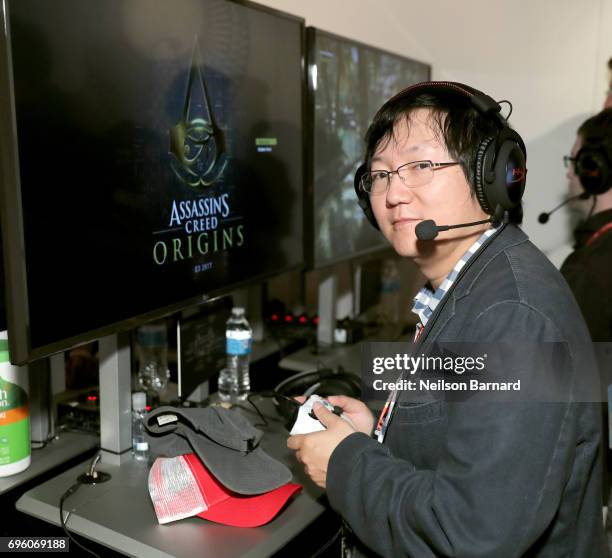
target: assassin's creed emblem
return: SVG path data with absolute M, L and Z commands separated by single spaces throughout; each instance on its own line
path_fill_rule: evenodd
M 177 177 L 185 184 L 192 187 L 207 187 L 212 185 L 222 176 L 227 164 L 227 158 L 225 141 L 223 133 L 217 124 L 213 114 L 204 77 L 202 73 L 196 38 L 193 50 L 182 117 L 180 121 L 169 130 L 170 138 L 170 151 L 173 156 L 171 166 Z

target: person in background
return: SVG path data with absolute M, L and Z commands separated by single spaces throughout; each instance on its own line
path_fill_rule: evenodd
M 580 307 L 594 343 L 612 342 L 612 120 L 612 105 L 586 121 L 579 127 L 570 155 L 565 157 L 570 196 L 584 195 L 585 199 L 574 200 L 570 207 L 580 216 L 580 221 L 574 232 L 575 241 L 574 250 L 561 266 L 561 272 L 568 283 Z M 603 425 L 602 450 L 604 457 L 602 502 L 608 503 L 610 492 L 610 471 L 612 467 L 612 456 L 610 450 L 610 422 L 608 406 L 605 402 L 602 406 L 602 421 Z M 601 360 L 600 369 L 604 394 L 611 374 L 606 363 Z M 599 356 L 605 353 L 598 351 Z
M 612 341 L 612 136 L 612 106 L 588 119 L 579 128 L 569 156 L 563 157 L 567 170 L 570 197 L 588 192 L 589 198 L 573 201 L 570 207 L 579 214 L 581 220 L 574 232 L 575 239 L 574 250 L 567 258 L 561 268 L 561 272 L 570 286 L 583 313 L 593 341 Z

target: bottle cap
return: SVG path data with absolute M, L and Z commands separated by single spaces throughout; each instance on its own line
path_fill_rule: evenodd
M 237 316 L 241 316 L 245 314 L 245 308 L 236 306 L 232 308 L 232 314 Z
M 137 411 L 146 410 L 146 392 L 136 392 L 132 394 L 132 406 L 133 410 Z

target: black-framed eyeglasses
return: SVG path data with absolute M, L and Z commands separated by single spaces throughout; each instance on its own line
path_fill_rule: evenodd
M 563 155 L 563 163 L 565 168 L 570 168 L 570 165 L 575 165 L 576 159 L 577 158 L 569 155 L 565 155 L 564 157 Z
M 404 185 L 410 188 L 414 188 L 428 184 L 433 178 L 434 171 L 438 169 L 461 164 L 460 162 L 454 162 L 434 163 L 429 160 L 422 160 L 405 163 L 393 171 L 375 170 L 368 171 L 363 174 L 360 181 L 362 189 L 371 195 L 374 195 L 386 193 L 389 187 L 392 175 L 396 173 Z

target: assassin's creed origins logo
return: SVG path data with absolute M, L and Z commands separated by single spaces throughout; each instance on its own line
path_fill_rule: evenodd
M 193 49 L 192 58 L 182 116 L 180 121 L 170 129 L 170 151 L 174 157 L 171 164 L 175 175 L 185 184 L 193 187 L 204 186 L 211 186 L 220 178 L 227 165 L 226 147 L 223 133 L 217 124 L 211 108 L 207 87 L 201 69 L 196 42 Z M 192 106 L 192 101 L 200 100 L 197 106 Z M 192 107 L 196 113 L 192 114 Z
M 223 132 L 217 123 L 213 112 L 199 57 L 196 38 L 191 58 L 191 62 L 181 120 L 169 130 L 170 142 L 171 168 L 180 182 L 192 189 L 209 191 L 194 198 L 174 199 L 169 210 L 169 217 L 162 230 L 154 231 L 153 260 L 157 266 L 192 260 L 195 273 L 210 270 L 214 264 L 209 257 L 218 252 L 226 251 L 244 245 L 244 225 L 240 223 L 242 217 L 231 212 L 232 201 L 229 193 L 219 193 L 212 195 L 210 188 L 221 178 L 227 166 L 226 145 Z

